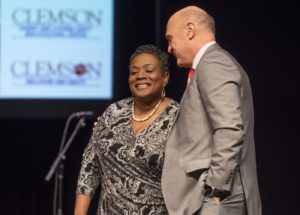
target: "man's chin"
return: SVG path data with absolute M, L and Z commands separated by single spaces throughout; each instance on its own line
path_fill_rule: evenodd
M 183 63 L 184 62 L 178 61 L 177 62 L 177 66 L 183 68 L 187 68 L 192 67 L 188 65 Z
M 177 66 L 179 67 L 183 67 L 183 65 L 181 61 L 179 60 L 177 60 Z

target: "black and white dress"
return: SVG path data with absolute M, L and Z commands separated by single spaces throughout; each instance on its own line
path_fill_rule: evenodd
M 161 176 L 164 159 L 165 143 L 175 119 L 179 104 L 173 100 L 153 123 L 139 134 L 134 133 L 131 123 L 131 109 L 133 98 L 128 98 L 110 105 L 102 115 L 83 154 L 83 158 L 76 192 L 92 197 L 100 183 L 101 189 L 100 200 L 97 214 L 100 215 L 157 215 L 168 214 L 164 202 L 161 189 Z

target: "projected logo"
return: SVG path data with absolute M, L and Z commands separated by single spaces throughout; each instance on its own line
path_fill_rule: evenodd
M 19 30 L 24 37 L 56 37 L 79 38 L 86 38 L 92 36 L 91 31 L 95 30 L 101 26 L 102 18 L 102 11 L 100 10 L 79 9 L 79 10 L 66 9 L 62 9 L 58 10 L 41 8 L 37 9 L 25 8 L 18 8 L 13 10 L 11 16 L 12 20 L 15 25 Z
M 16 61 L 11 64 L 10 70 L 14 83 L 14 84 L 29 85 L 90 85 L 99 84 L 101 76 L 101 62 L 94 63 L 90 62 L 85 63 L 59 62 L 55 63 L 47 61 L 38 61 L 34 62 L 26 61 Z

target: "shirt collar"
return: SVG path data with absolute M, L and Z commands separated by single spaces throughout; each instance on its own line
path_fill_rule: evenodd
M 212 45 L 216 43 L 215 41 L 211 41 L 211 42 L 206 43 L 197 53 L 193 61 L 192 68 L 195 69 L 196 69 L 197 66 L 204 54 L 207 49 Z

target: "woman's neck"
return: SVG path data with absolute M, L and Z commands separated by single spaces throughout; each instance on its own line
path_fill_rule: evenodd
M 158 103 L 161 99 L 163 101 L 164 98 L 160 96 L 161 97 L 158 97 L 154 99 L 148 100 L 149 101 L 142 99 L 134 98 L 134 102 L 136 113 L 146 113 L 152 110 L 153 110 L 153 109 Z

